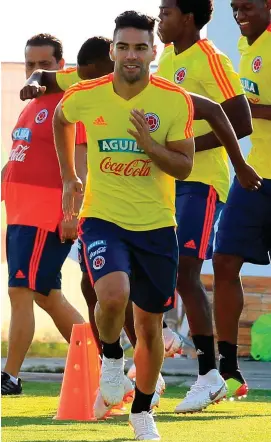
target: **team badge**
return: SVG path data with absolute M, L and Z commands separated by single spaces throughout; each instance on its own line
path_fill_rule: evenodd
M 178 69 L 175 74 L 174 77 L 174 79 L 175 83 L 179 84 L 183 82 L 186 76 L 187 71 L 186 68 L 182 67 L 183 68 Z
M 105 262 L 105 260 L 103 256 L 99 255 L 100 256 L 95 257 L 93 261 L 93 267 L 95 270 L 99 270 L 104 266 Z
M 42 123 L 47 119 L 48 115 L 48 111 L 47 109 L 43 109 L 36 115 L 35 120 L 35 121 L 37 124 L 41 124 Z
M 255 58 L 254 59 L 252 63 L 252 69 L 254 73 L 258 73 L 262 67 L 262 57 L 258 56 Z
M 149 127 L 149 131 L 152 132 L 156 131 L 159 127 L 160 125 L 160 121 L 159 116 L 153 113 L 146 113 L 145 116 L 146 120 L 148 123 Z

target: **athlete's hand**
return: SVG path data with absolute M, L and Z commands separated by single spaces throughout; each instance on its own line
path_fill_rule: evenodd
M 76 197 L 81 197 L 83 193 L 83 185 L 81 180 L 76 176 L 72 179 L 67 180 L 63 180 L 63 186 L 62 205 L 64 216 L 64 221 L 68 221 L 72 220 L 72 217 L 76 216 L 79 214 L 74 212 L 74 201 Z
M 246 163 L 241 167 L 235 170 L 236 174 L 236 175 L 242 187 L 248 190 L 254 191 L 259 189 L 261 186 L 262 180 L 263 180 L 252 167 Z
M 78 235 L 77 232 L 78 222 L 78 218 L 75 216 L 73 216 L 71 220 L 67 221 L 63 219 L 61 223 L 60 236 L 61 242 L 63 243 L 67 240 L 76 240 Z
M 20 99 L 23 101 L 30 99 L 36 98 L 46 93 L 46 86 L 42 86 L 37 83 L 38 82 L 33 82 L 32 84 L 24 86 L 21 90 L 20 93 Z
M 150 135 L 149 126 L 147 120 L 146 121 L 144 110 L 138 111 L 140 110 L 135 109 L 131 111 L 131 115 L 130 120 L 134 126 L 136 130 L 136 131 L 129 129 L 126 131 L 135 138 L 138 146 L 143 149 L 147 154 L 149 149 L 153 144 L 153 140 Z

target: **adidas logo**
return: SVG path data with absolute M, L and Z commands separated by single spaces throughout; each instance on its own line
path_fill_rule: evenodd
M 198 349 L 196 353 L 199 357 L 199 355 L 204 355 L 204 352 L 202 350 Z
M 26 277 L 22 271 L 20 270 L 18 270 L 15 277 L 18 279 L 22 279 L 26 278 Z
M 99 117 L 93 121 L 94 126 L 95 125 L 99 125 L 106 126 L 107 124 L 103 117 L 104 116 L 101 116 Z
M 185 248 L 195 249 L 197 248 L 194 240 L 191 240 L 186 243 L 184 245 Z

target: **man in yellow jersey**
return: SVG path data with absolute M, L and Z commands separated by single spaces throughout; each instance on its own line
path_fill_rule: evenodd
M 206 119 L 221 141 L 229 149 L 238 149 L 238 143 L 235 135 L 220 105 L 208 99 L 194 94 L 190 94 L 194 105 L 194 120 Z M 101 72 L 111 68 L 112 71 L 112 62 L 109 64 L 109 46 L 107 56 L 104 48 L 110 44 L 102 38 L 93 37 L 85 42 L 82 46 L 78 54 L 77 61 L 77 70 L 82 78 L 92 77 L 95 73 L 98 77 Z M 75 68 L 70 68 L 63 71 L 56 72 L 48 71 L 39 71 L 35 72 L 27 85 L 22 90 L 21 97 L 25 99 L 43 91 L 44 88 L 39 85 L 47 85 L 46 94 L 59 87 L 66 90 L 71 85 L 79 78 Z M 91 325 L 101 352 L 102 352 L 99 336 L 94 317 L 94 308 L 97 300 L 95 292 L 91 285 L 81 241 L 79 239 L 78 249 L 78 253 L 80 265 L 82 272 L 82 280 L 81 287 L 89 308 L 89 314 Z M 126 309 L 126 330 L 133 346 L 135 346 L 136 340 L 134 336 L 133 320 L 129 305 Z M 163 334 L 166 352 L 171 350 L 176 344 L 175 334 L 168 328 L 163 328 Z M 156 392 L 153 397 L 152 402 L 152 407 L 156 405 L 159 401 L 159 396 L 165 387 L 164 380 L 160 374 L 156 387 Z M 127 396 L 131 390 L 131 385 L 125 377 L 125 395 Z M 108 407 L 104 406 L 103 410 L 100 406 L 100 414 L 104 415 L 108 413 Z M 133 364 L 134 368 L 130 369 L 128 375 L 135 379 L 135 368 Z M 98 57 L 97 50 L 99 46 L 100 57 Z
M 199 411 L 217 400 L 216 395 L 210 395 L 210 386 L 221 386 L 221 376 L 216 368 L 211 309 L 205 289 L 199 278 L 204 260 L 212 258 L 215 223 L 226 200 L 229 187 L 229 179 L 228 160 L 226 151 L 217 137 L 212 131 L 208 123 L 204 121 L 197 122 L 193 125 L 195 136 L 195 148 L 196 152 L 193 170 L 187 181 L 176 181 L 176 215 L 178 227 L 177 233 L 179 248 L 179 265 L 177 289 L 184 303 L 193 340 L 197 352 L 199 367 L 198 381 L 192 387 L 184 399 L 176 408 L 177 413 Z M 245 96 L 239 77 L 227 56 L 220 52 L 209 39 L 200 39 L 200 30 L 210 21 L 213 9 L 213 2 L 209 0 L 162 0 L 160 8 L 160 20 L 158 32 L 163 43 L 167 45 L 159 63 L 157 75 L 168 79 L 183 87 L 188 91 L 200 94 L 220 103 L 234 127 L 237 137 L 241 138 L 251 133 L 251 119 L 248 102 Z M 255 176 L 255 171 L 247 165 L 239 149 L 234 151 L 226 149 L 242 185 L 250 189 L 255 187 L 246 177 Z
M 242 188 L 236 178 L 231 188 L 218 228 L 216 248 L 213 260 L 215 275 L 215 318 L 218 337 L 218 344 L 220 356 L 220 370 L 227 382 L 231 394 L 239 396 L 246 395 L 248 388 L 238 366 L 237 353 L 238 331 L 239 320 L 243 307 L 243 290 L 239 274 L 244 262 L 266 265 L 270 264 L 271 240 L 271 157 L 270 153 L 271 139 L 271 91 L 270 87 L 271 69 L 271 41 L 270 2 L 266 0 L 232 0 L 231 4 L 234 17 L 241 30 L 242 36 L 239 43 L 241 55 L 240 70 L 240 76 L 250 104 L 252 114 L 254 131 L 251 136 L 252 147 L 247 160 L 263 178 L 261 189 L 255 192 L 250 192 Z
M 162 322 L 163 312 L 173 308 L 178 256 L 177 241 L 175 231 L 175 178 L 185 179 L 193 169 L 194 145 L 192 126 L 193 116 L 193 104 L 188 94 L 170 82 L 149 76 L 149 65 L 156 55 L 153 31 L 156 20 L 129 10 L 117 17 L 113 43 L 110 51 L 111 57 L 115 62 L 114 74 L 94 80 L 80 82 L 67 90 L 55 113 L 54 122 L 55 141 L 63 180 L 63 209 L 67 219 L 73 215 L 74 195 L 82 190 L 82 184 L 76 175 L 74 165 L 74 149 L 75 121 L 83 121 L 88 135 L 88 180 L 81 212 L 79 234 L 83 243 L 87 266 L 94 282 L 98 301 L 95 312 L 96 322 L 103 345 L 103 358 L 99 393 L 94 409 L 98 418 L 100 397 L 110 408 L 122 400 L 124 392 L 124 358 L 119 338 L 124 322 L 126 305 L 130 296 L 134 304 L 135 327 L 137 336 L 135 355 L 137 370 L 135 397 L 129 419 L 137 440 L 161 440 L 150 410 L 151 403 L 164 355 L 164 348 L 162 336 Z

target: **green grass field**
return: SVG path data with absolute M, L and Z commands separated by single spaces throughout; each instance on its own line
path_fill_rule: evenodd
M 271 391 L 252 391 L 246 401 L 224 402 L 215 406 L 210 406 L 205 412 L 181 416 L 175 415 L 172 411 L 185 392 L 186 388 L 168 387 L 166 393 L 161 401 L 156 418 L 163 442 L 183 441 L 188 442 L 271 442 Z M 61 421 L 54 421 L 53 417 L 57 410 L 60 385 L 55 383 L 24 383 L 24 395 L 20 397 L 3 397 L 2 402 L 2 442 L 52 442 L 56 441 L 69 442 L 73 441 L 82 442 L 120 442 L 133 440 L 133 432 L 127 424 L 128 415 L 114 417 L 104 422 L 76 423 Z

